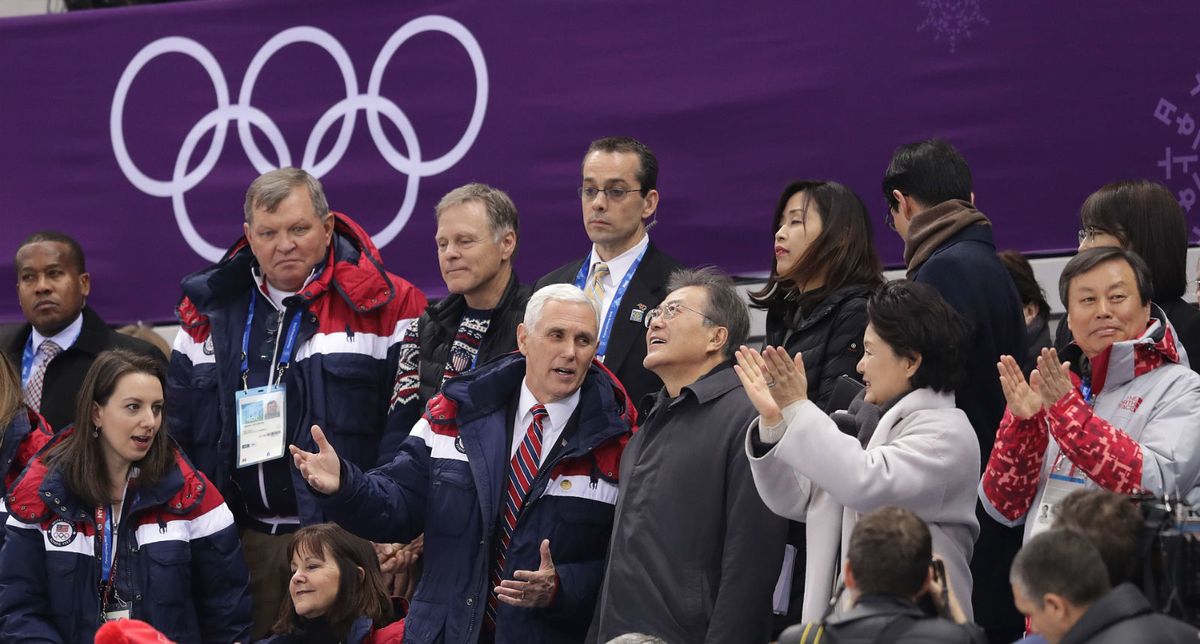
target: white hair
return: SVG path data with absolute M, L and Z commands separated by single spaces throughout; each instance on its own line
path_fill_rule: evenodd
M 581 304 L 587 305 L 599 317 L 595 304 L 586 296 L 582 290 L 571 284 L 559 283 L 545 286 L 534 293 L 531 297 L 525 309 L 524 324 L 527 328 L 535 328 L 541 317 L 545 304 L 550 301 Z

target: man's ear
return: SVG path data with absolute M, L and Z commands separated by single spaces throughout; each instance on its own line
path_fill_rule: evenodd
M 976 202 L 976 197 L 974 192 L 972 191 L 970 194 L 970 203 L 974 206 Z
M 843 569 L 843 578 L 845 586 L 848 590 L 855 590 L 857 587 L 857 583 L 854 576 L 850 561 L 847 559 L 844 564 Z
M 905 221 L 909 221 L 916 214 L 912 198 L 895 188 L 892 192 L 893 198 L 897 201 L 896 216 L 903 217 Z
M 526 325 L 523 322 L 518 324 L 516 335 L 518 349 L 522 354 L 527 356 L 526 347 L 528 332 Z
M 708 344 L 708 348 L 709 352 L 723 352 L 729 336 L 727 328 L 722 326 L 711 327 L 713 331 Z

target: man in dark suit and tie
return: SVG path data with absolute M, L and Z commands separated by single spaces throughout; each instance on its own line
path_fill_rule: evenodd
M 535 290 L 552 283 L 571 283 L 582 289 L 596 304 L 600 314 L 600 333 L 597 357 L 616 375 L 636 405 L 647 394 L 657 392 L 662 386 L 661 380 L 642 366 L 646 353 L 644 317 L 648 311 L 659 305 L 665 295 L 668 276 L 681 265 L 664 254 L 648 239 L 647 223 L 655 214 L 659 199 L 657 188 L 658 160 L 644 144 L 630 137 L 608 137 L 591 142 L 582 164 L 582 184 L 578 191 L 582 202 L 584 225 L 593 246 L 588 256 L 571 262 L 549 273 L 537 282 Z

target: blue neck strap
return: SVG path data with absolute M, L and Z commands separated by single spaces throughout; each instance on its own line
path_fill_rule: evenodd
M 597 353 L 597 358 L 602 358 L 605 354 L 613 325 L 622 300 L 631 280 L 644 256 L 648 247 L 648 243 L 642 250 L 626 272 L 620 284 L 615 293 L 607 312 L 604 316 L 600 331 Z M 586 260 L 578 272 L 574 282 L 576 287 L 586 291 L 585 287 L 591 267 Z

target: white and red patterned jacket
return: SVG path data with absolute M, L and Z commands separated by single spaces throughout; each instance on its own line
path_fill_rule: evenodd
M 980 484 L 979 496 L 991 517 L 1006 525 L 1025 524 L 1025 539 L 1029 539 L 1033 522 L 1024 522 L 1031 507 L 1039 507 L 1050 473 L 1071 471 L 1086 479 L 1086 488 L 1098 487 L 1124 494 L 1144 492 L 1187 496 L 1190 502 L 1200 502 L 1200 376 L 1189 368 L 1187 356 L 1163 313 L 1153 306 L 1149 328 L 1137 339 L 1116 343 L 1090 361 L 1093 400 L 1090 407 L 1076 388 L 1048 409 L 1026 420 L 1017 419 L 1007 410 L 998 430 L 995 444 Z

